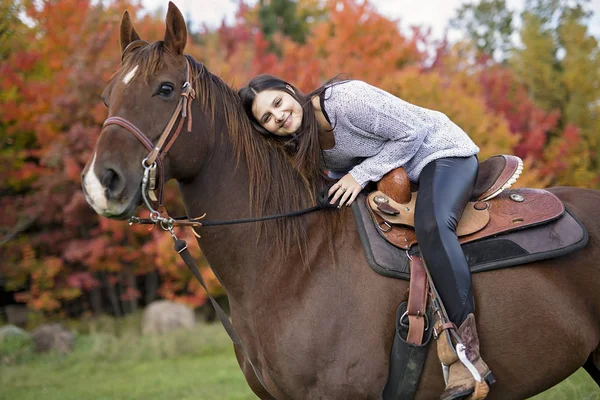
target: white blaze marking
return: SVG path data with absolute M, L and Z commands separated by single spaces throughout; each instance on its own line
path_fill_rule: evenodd
M 136 73 L 138 68 L 138 65 L 136 65 L 133 69 L 126 74 L 122 82 L 126 85 L 132 80 Z
M 84 183 L 87 193 L 93 204 L 92 205 L 95 210 L 99 212 L 105 211 L 108 207 L 107 200 L 105 194 L 105 189 L 96 175 L 94 171 L 94 167 L 96 155 L 95 153 L 93 159 L 89 167 L 88 172 L 85 177 Z

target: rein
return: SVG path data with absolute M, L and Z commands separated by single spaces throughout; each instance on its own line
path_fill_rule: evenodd
M 186 226 L 199 227 L 222 226 L 257 222 L 282 218 L 298 216 L 323 209 L 330 208 L 337 208 L 337 205 L 323 204 L 321 195 L 319 195 L 318 200 L 319 201 L 318 205 L 291 212 L 258 217 L 253 218 L 217 221 L 206 221 L 200 222 L 201 217 L 193 219 L 189 219 L 187 216 L 181 217 L 171 217 L 166 219 L 162 217 L 152 217 L 160 214 L 156 211 L 151 209 L 151 218 L 142 218 L 134 216 L 130 217 L 127 221 L 131 224 L 149 224 L 156 225 L 157 223 L 175 226 L 177 225 Z M 148 209 L 150 204 L 145 204 Z

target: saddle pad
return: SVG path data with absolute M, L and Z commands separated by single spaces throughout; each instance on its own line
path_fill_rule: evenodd
M 461 244 L 472 273 L 494 270 L 560 256 L 565 255 L 585 247 L 588 240 L 587 230 L 577 218 L 566 210 L 563 216 L 550 222 L 525 229 L 509 232 L 467 243 Z M 385 276 L 408 280 L 410 276 L 409 260 L 405 250 L 396 247 L 386 241 L 376 228 L 366 207 L 366 194 L 361 194 L 353 203 L 352 207 L 357 227 L 366 257 L 371 267 L 378 273 Z

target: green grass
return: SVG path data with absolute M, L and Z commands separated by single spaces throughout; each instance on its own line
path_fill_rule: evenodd
M 247 387 L 239 369 L 231 354 L 220 354 L 206 357 L 202 359 L 180 358 L 161 361 L 157 360 L 138 363 L 117 362 L 81 365 L 63 362 L 55 363 L 37 363 L 26 368 L 14 368 L 10 371 L 3 371 L 1 399 L 21 400 L 58 399 L 64 400 L 101 399 L 113 400 L 148 399 L 234 399 L 238 400 L 255 398 Z
M 139 317 L 131 317 L 116 323 L 111 319 L 101 319 L 83 324 L 67 323 L 80 332 L 75 350 L 67 355 L 52 354 L 40 355 L 33 353 L 30 341 L 16 339 L 6 340 L 0 344 L 0 400 L 143 400 L 214 400 L 237 400 L 256 399 L 248 387 L 236 362 L 229 339 L 221 326 L 217 324 L 199 324 L 192 332 L 180 331 L 162 336 L 140 336 L 139 331 Z M 600 400 L 600 390 L 584 371 L 580 370 L 564 382 L 531 400 Z
M 219 399 L 243 400 L 256 398 L 247 386 L 236 360 L 229 339 L 220 326 L 199 324 L 192 333 L 180 330 L 169 335 L 143 337 L 131 331 L 125 331 L 119 336 L 100 332 L 92 335 L 79 335 L 75 351 L 67 355 L 54 354 L 40 355 L 33 354 L 29 341 L 17 340 L 6 340 L 0 347 L 0 400 L 79 400 L 83 399 L 108 400 L 162 399 L 166 400 Z
M 600 389 L 584 369 L 580 369 L 566 380 L 547 391 L 531 398 L 530 400 L 600 400 Z

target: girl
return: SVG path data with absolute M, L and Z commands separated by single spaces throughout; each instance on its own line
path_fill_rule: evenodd
M 478 170 L 477 147 L 465 132 L 442 113 L 416 106 L 400 99 L 385 91 L 358 80 L 329 82 L 306 96 L 289 83 L 269 75 L 260 75 L 251 80 L 247 86 L 238 91 L 246 112 L 255 128 L 265 136 L 282 139 L 293 146 L 294 159 L 300 170 L 313 176 L 323 167 L 328 170 L 331 177 L 339 179 L 330 189 L 331 204 L 350 205 L 369 181 L 378 181 L 388 172 L 400 166 L 404 167 L 411 181 L 420 183 L 415 212 L 415 228 L 422 256 L 444 302 L 451 321 L 458 327 L 458 332 L 467 348 L 467 355 L 483 377 L 491 373 L 479 354 L 479 343 L 475 329 L 474 306 L 469 268 L 456 235 L 457 224 L 472 193 Z M 465 397 L 473 392 L 475 382 L 468 370 L 459 361 L 451 366 L 449 380 L 441 398 L 445 400 Z

